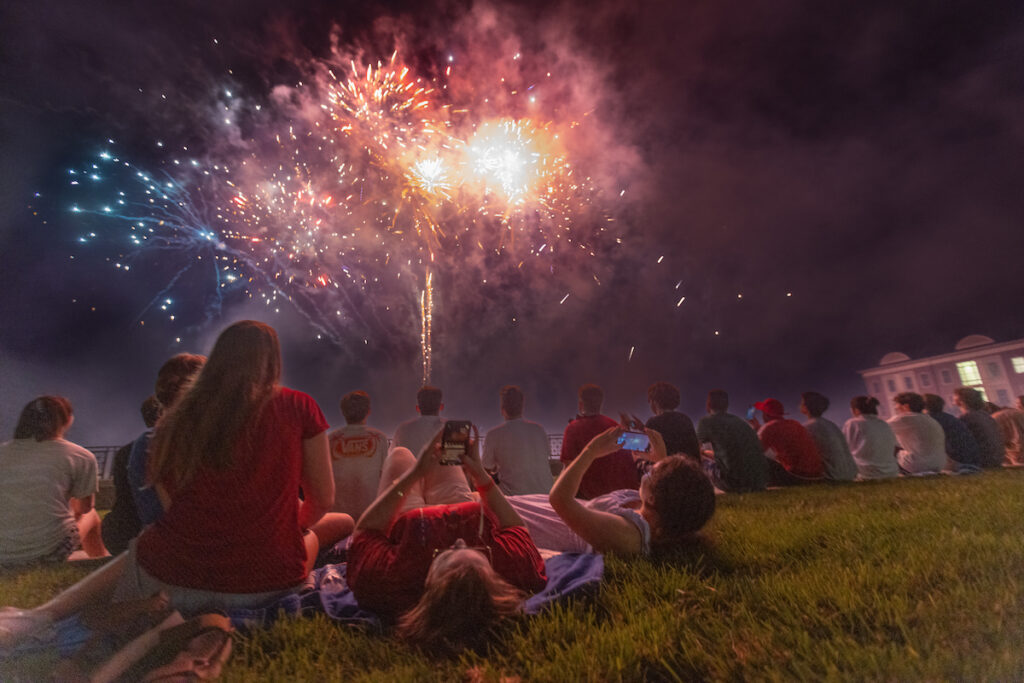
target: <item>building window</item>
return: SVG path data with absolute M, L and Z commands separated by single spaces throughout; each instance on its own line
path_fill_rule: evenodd
M 879 381 L 875 381 L 874 383 L 873 381 L 873 391 L 875 395 L 877 395 L 881 393 L 881 384 Z
M 1000 376 L 1000 368 L 998 362 L 989 362 L 987 365 L 988 372 L 991 377 L 995 378 Z
M 919 377 L 920 383 L 922 387 L 930 387 L 930 377 L 926 374 L 921 374 Z
M 888 381 L 887 379 L 887 384 L 889 391 L 889 392 L 894 394 L 897 392 L 897 388 L 895 383 L 894 380 L 890 379 Z
M 1018 356 L 1011 359 L 1013 367 L 1015 373 L 1020 374 L 1024 374 L 1024 356 Z
M 904 376 L 904 381 L 905 387 L 908 391 L 912 391 L 914 388 L 912 377 L 908 376 Z
M 941 372 L 942 382 L 945 384 L 952 384 L 952 379 L 949 370 L 943 369 Z
M 956 364 L 957 369 L 961 382 L 965 386 L 978 387 L 983 384 L 976 361 L 964 361 Z
M 998 395 L 998 401 L 1001 406 L 1008 406 L 1010 403 L 1010 399 L 1008 391 L 1004 389 L 1000 389 L 997 391 Z

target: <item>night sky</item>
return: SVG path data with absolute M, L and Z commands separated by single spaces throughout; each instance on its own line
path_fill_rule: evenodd
M 434 382 L 446 390 L 446 416 L 471 418 L 485 428 L 498 424 L 497 389 L 507 382 L 524 386 L 527 416 L 558 432 L 575 412 L 575 387 L 590 380 L 606 387 L 606 412 L 646 412 L 646 386 L 662 378 L 681 386 L 684 411 L 700 416 L 708 388 L 727 388 L 738 414 L 752 401 L 775 395 L 795 413 L 801 390 L 819 389 L 833 398 L 832 418 L 845 420 L 848 398 L 864 389 L 857 373 L 894 349 L 916 357 L 950 351 L 958 339 L 976 332 L 1001 341 L 1024 336 L 1024 231 L 1024 6 L 1019 2 L 865 2 L 826 6 L 809 0 L 594 3 L 351 3 L 207 2 L 128 3 L 7 0 L 0 13 L 0 435 L 9 435 L 22 405 L 39 393 L 67 394 L 77 409 L 72 439 L 90 445 L 126 443 L 142 429 L 137 409 L 164 358 L 178 351 L 207 352 L 220 328 L 251 316 L 276 326 L 285 349 L 285 382 L 316 397 L 332 425 L 340 422 L 336 400 L 358 387 L 374 396 L 372 423 L 388 431 L 412 414 L 420 373 L 417 318 L 382 314 L 380 298 L 350 296 L 341 340 L 317 339 L 316 327 L 284 302 L 276 314 L 238 293 L 212 311 L 201 269 L 185 270 L 174 290 L 176 322 L 143 309 L 186 264 L 174 253 L 128 255 L 125 249 L 77 242 L 82 233 L 101 225 L 69 213 L 67 175 L 115 139 L 119 152 L 141 166 L 158 167 L 175 147 L 214 153 L 230 134 L 209 117 L 217 94 L 230 87 L 248 105 L 274 102 L 274 93 L 302 79 L 309 64 L 356 55 L 373 62 L 399 50 L 418 76 L 431 77 L 453 53 L 457 74 L 499 74 L 518 51 L 525 70 L 553 73 L 537 92 L 548 112 L 587 112 L 575 163 L 592 175 L 614 228 L 595 242 L 595 255 L 557 271 L 511 270 L 506 262 L 456 250 L 439 261 Z M 468 286 L 481 273 L 494 275 L 488 286 Z M 133 259 L 130 274 L 112 264 Z M 245 138 L 244 121 L 231 132 Z

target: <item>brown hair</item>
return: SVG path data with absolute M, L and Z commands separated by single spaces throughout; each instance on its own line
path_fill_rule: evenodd
M 207 360 L 205 356 L 187 353 L 181 353 L 170 358 L 159 369 L 155 383 L 154 392 L 155 397 L 165 409 L 171 407 L 189 385 Z
M 725 412 L 729 406 L 729 398 L 728 394 L 725 390 L 717 389 L 709 391 L 707 399 L 707 406 L 711 411 L 718 412 Z
M 350 392 L 343 396 L 340 402 L 340 410 L 344 418 L 348 424 L 359 423 L 365 420 L 370 410 L 370 396 L 364 391 L 359 390 Z
M 715 511 L 716 499 L 713 486 L 700 467 L 684 456 L 669 456 L 657 464 L 649 473 L 648 486 L 651 493 L 650 503 L 657 515 L 657 522 L 652 528 L 653 542 L 662 547 L 669 546 L 690 538 L 710 520 Z
M 31 401 L 23 408 L 13 434 L 15 439 L 26 439 L 31 438 L 37 441 L 53 440 L 57 438 L 60 433 L 69 423 L 73 415 L 72 407 L 69 400 L 60 396 L 45 395 L 36 398 Z
M 421 415 L 438 415 L 441 407 L 443 395 L 441 389 L 430 385 L 424 385 L 417 393 L 417 405 Z
M 604 393 L 600 386 L 590 383 L 580 386 L 578 394 L 579 401 L 582 405 L 585 412 L 592 413 L 600 413 L 604 399 Z
M 862 414 L 877 415 L 877 408 L 879 404 L 879 400 L 875 397 L 860 395 L 852 398 L 850 404 L 851 408 L 856 410 Z
M 803 403 L 812 417 L 818 418 L 828 409 L 830 402 L 828 398 L 819 392 L 811 391 L 803 392 L 801 396 Z
M 925 407 L 929 413 L 933 414 L 943 412 L 945 401 L 939 395 L 928 393 L 923 395 Z
M 925 406 L 925 402 L 922 396 L 914 392 L 904 392 L 897 394 L 894 398 L 894 402 L 900 405 L 907 405 L 912 412 L 921 413 Z
M 660 408 L 664 410 L 673 410 L 678 407 L 680 400 L 680 393 L 677 387 L 667 382 L 660 381 L 651 385 L 648 389 L 648 401 L 654 403 Z
M 276 390 L 281 371 L 280 346 L 273 327 L 257 321 L 240 321 L 226 328 L 219 336 L 207 362 L 191 387 L 163 416 L 157 426 L 150 449 L 149 480 L 154 483 L 168 480 L 175 488 L 186 484 L 202 465 L 222 470 L 232 465 L 233 455 L 242 431 L 257 415 Z
M 985 402 L 980 392 L 973 388 L 969 387 L 959 387 L 954 390 L 955 395 L 966 408 L 973 411 L 977 411 L 984 410 L 985 406 Z
M 162 408 L 161 404 L 155 395 L 150 395 L 141 403 L 140 410 L 144 423 L 147 428 L 151 428 L 155 426 L 161 414 Z
M 518 418 L 522 416 L 524 404 L 524 395 L 522 391 L 518 386 L 512 385 L 505 385 L 500 391 L 500 404 L 502 409 L 509 418 Z
M 467 647 L 476 647 L 484 643 L 499 622 L 520 612 L 524 594 L 506 581 L 491 568 L 468 563 L 459 563 L 435 577 L 429 578 L 419 602 L 398 620 L 398 634 L 402 638 L 429 651 L 450 654 Z

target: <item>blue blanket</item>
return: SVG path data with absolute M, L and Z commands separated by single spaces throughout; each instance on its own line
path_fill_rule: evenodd
M 251 610 L 232 610 L 229 615 L 235 627 L 244 630 L 267 627 L 283 615 L 287 617 L 304 616 L 322 613 L 338 623 L 362 627 L 377 632 L 383 631 L 383 623 L 377 615 L 359 607 L 345 579 L 346 564 L 336 564 L 323 566 L 310 574 L 306 588 L 263 608 Z M 603 555 L 564 553 L 546 559 L 545 568 L 548 581 L 544 590 L 532 596 L 525 602 L 524 611 L 530 615 L 535 615 L 569 596 L 588 595 L 596 591 L 603 577 L 604 569 Z M 12 651 L 0 653 L 4 656 L 14 656 L 49 650 L 56 647 L 62 657 L 72 656 L 88 639 L 91 633 L 81 623 L 76 615 L 55 624 L 48 634 L 20 645 Z
M 383 626 L 377 615 L 359 607 L 345 579 L 346 564 L 336 564 L 322 567 L 311 573 L 306 589 L 283 598 L 273 605 L 253 610 L 232 610 L 229 614 L 235 627 L 244 630 L 267 627 L 281 616 L 305 616 L 320 613 L 339 623 L 360 626 L 380 632 Z M 530 597 L 523 607 L 527 614 L 534 615 L 568 596 L 587 594 L 594 591 L 602 579 L 604 571 L 603 555 L 564 553 L 549 558 L 545 563 L 545 572 L 549 580 L 544 590 Z

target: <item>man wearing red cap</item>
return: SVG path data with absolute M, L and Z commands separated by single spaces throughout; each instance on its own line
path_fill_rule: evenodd
M 758 436 L 769 462 L 769 486 L 786 486 L 804 484 L 823 479 L 824 475 L 824 467 L 822 458 L 812 436 L 805 427 L 795 420 L 785 418 L 784 406 L 778 399 L 771 398 L 755 403 L 754 407 L 762 413 L 765 423 L 758 431 Z

